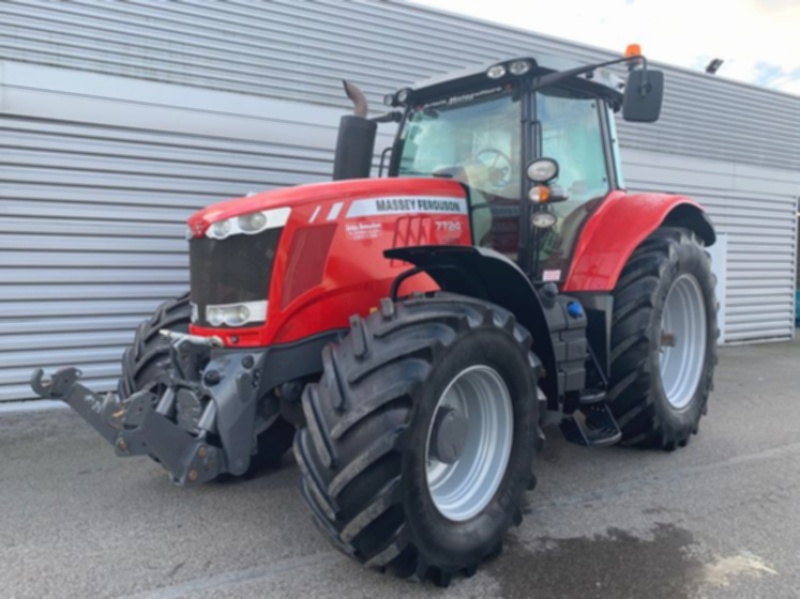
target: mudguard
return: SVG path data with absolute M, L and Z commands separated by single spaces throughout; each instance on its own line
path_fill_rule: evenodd
M 422 269 L 443 291 L 479 298 L 496 304 L 512 312 L 520 323 L 533 335 L 533 350 L 545 368 L 545 375 L 540 384 L 541 389 L 551 401 L 558 397 L 559 392 L 553 343 L 541 299 L 525 273 L 512 261 L 502 254 L 488 248 L 472 246 L 433 246 L 429 245 L 391 249 L 383 252 L 387 258 L 405 261 Z
M 662 226 L 679 226 L 692 230 L 709 246 L 715 242 L 716 237 L 712 223 L 703 208 L 695 201 L 683 196 L 653 193 L 629 194 L 623 191 L 613 191 L 600 205 L 583 229 L 576 246 L 570 269 L 562 288 L 563 292 L 598 291 L 610 291 L 614 289 L 620 274 L 632 253 L 653 231 Z

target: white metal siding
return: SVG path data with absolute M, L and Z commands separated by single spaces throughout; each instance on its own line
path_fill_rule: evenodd
M 29 397 L 28 379 L 34 366 L 80 365 L 88 381 L 109 389 L 119 372 L 119 358 L 136 325 L 163 299 L 176 296 L 187 289 L 185 219 L 195 210 L 210 203 L 250 191 L 329 179 L 339 110 L 298 107 L 287 102 L 197 90 L 189 98 L 174 86 L 50 68 L 0 62 L 0 365 L 0 400 Z
M 247 191 L 328 179 L 338 117 L 347 106 L 339 81 L 344 76 L 360 83 L 375 104 L 384 93 L 428 75 L 519 54 L 555 53 L 586 61 L 611 55 L 590 48 L 397 2 L 148 2 L 104 3 L 77 0 L 69 3 L 0 2 L 0 308 L 0 400 L 31 397 L 26 383 L 32 367 L 80 364 L 90 381 L 108 389 L 117 375 L 119 356 L 134 327 L 159 301 L 183 291 L 187 281 L 183 221 L 195 208 Z M 800 99 L 677 69 L 667 69 L 667 92 L 662 120 L 654 125 L 619 124 L 628 181 L 632 190 L 666 189 L 691 194 L 708 206 L 720 230 L 730 234 L 727 325 L 731 341 L 792 335 L 788 314 L 797 230 L 786 199 L 800 194 L 800 128 L 786 125 L 800 122 Z
M 384 94 L 425 76 L 517 55 L 556 54 L 588 62 L 613 56 L 609 52 L 524 31 L 449 14 L 405 2 L 341 2 L 337 0 L 252 2 L 245 0 L 211 3 L 200 0 L 154 3 L 147 0 L 102 3 L 91 0 L 46 3 L 33 0 L 0 3 L 0 58 L 33 62 L 120 75 L 345 107 L 349 105 L 341 90 L 340 78 L 349 78 L 361 84 L 374 105 Z M 655 125 L 620 124 L 622 144 L 640 149 L 760 164 L 777 168 L 800 169 L 800 128 L 786 125 L 800 123 L 800 103 L 798 98 L 678 68 L 666 67 L 667 84 L 663 118 Z
M 727 289 L 717 291 L 720 295 L 724 293 L 726 306 L 724 328 L 726 342 L 790 337 L 794 329 L 794 266 L 797 238 L 797 224 L 792 215 L 796 209 L 796 195 L 800 185 L 800 172 L 791 172 L 695 158 L 689 159 L 667 154 L 627 150 L 623 154 L 627 183 L 632 191 L 668 191 L 689 196 L 698 201 L 707 209 L 717 230 L 728 235 L 727 269 Z

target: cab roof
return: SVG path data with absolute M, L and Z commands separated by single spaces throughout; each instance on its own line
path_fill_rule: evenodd
M 440 97 L 466 90 L 507 84 L 518 80 L 531 79 L 544 75 L 580 67 L 585 63 L 556 56 L 542 55 L 537 57 L 523 56 L 457 70 L 419 81 L 405 89 L 412 104 L 433 97 Z M 554 85 L 573 89 L 579 92 L 604 97 L 616 108 L 622 102 L 622 90 L 624 86 L 624 80 L 612 71 L 604 68 L 597 68 L 591 74 L 571 77 Z M 523 75 L 514 75 L 509 72 L 509 64 L 524 61 L 531 65 L 529 70 Z M 503 77 L 492 79 L 487 74 L 488 69 L 498 65 L 506 66 L 506 73 Z

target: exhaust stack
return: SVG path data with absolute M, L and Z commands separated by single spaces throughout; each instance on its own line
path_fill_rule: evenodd
M 354 114 L 342 116 L 340 122 L 334 158 L 333 179 L 338 180 L 361 178 L 368 178 L 371 172 L 377 128 L 377 124 L 366 117 L 368 113 L 368 105 L 365 95 L 353 82 L 343 81 L 345 93 L 354 104 Z
M 361 90 L 353 83 L 346 80 L 342 81 L 347 97 L 354 103 L 354 115 L 359 117 L 366 118 L 368 111 L 368 104 L 365 96 Z

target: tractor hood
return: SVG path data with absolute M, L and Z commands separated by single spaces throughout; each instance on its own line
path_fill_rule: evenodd
M 350 200 L 377 197 L 420 196 L 465 197 L 465 190 L 460 184 L 452 180 L 431 178 L 382 178 L 380 179 L 356 179 L 303 185 L 262 192 L 221 202 L 207 207 L 192 215 L 188 220 L 189 227 L 195 238 L 204 235 L 209 226 L 215 222 L 256 212 L 278 208 L 297 208 L 310 204 L 321 205 L 332 202 L 341 202 L 346 203 Z

